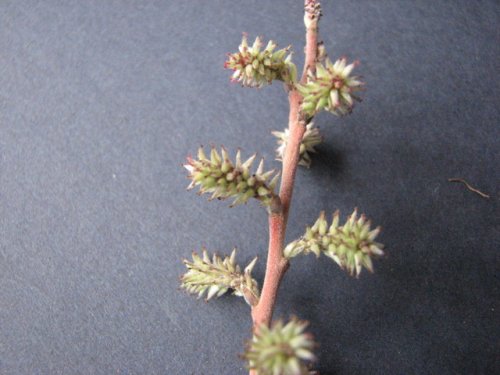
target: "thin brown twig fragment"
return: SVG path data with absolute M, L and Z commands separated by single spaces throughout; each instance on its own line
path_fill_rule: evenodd
M 471 186 L 468 182 L 461 178 L 449 178 L 448 181 L 451 182 L 460 182 L 464 184 L 468 190 L 469 190 L 479 195 L 484 198 L 489 199 L 490 197 L 491 196 Z

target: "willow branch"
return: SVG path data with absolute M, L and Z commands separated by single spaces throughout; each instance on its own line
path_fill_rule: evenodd
M 282 177 L 280 189 L 279 199 L 270 210 L 269 219 L 269 246 L 265 277 L 259 302 L 252 309 L 252 315 L 254 331 L 262 324 L 269 325 L 271 321 L 278 290 L 282 279 L 289 266 L 289 262 L 283 255 L 283 251 L 288 215 L 293 193 L 294 182 L 300 154 L 300 144 L 306 128 L 305 120 L 300 111 L 302 95 L 293 87 L 289 93 L 289 124 L 290 138 L 283 157 Z M 301 81 L 305 81 L 307 77 L 307 71 L 314 68 L 317 55 L 317 22 L 319 18 L 319 3 L 315 0 L 305 0 L 305 7 L 306 40 L 304 69 Z

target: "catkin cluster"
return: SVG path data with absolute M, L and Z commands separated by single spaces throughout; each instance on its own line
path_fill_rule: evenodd
M 312 352 L 315 345 L 311 335 L 304 332 L 308 323 L 294 318 L 285 324 L 280 320 L 276 321 L 271 328 L 264 325 L 260 327 L 259 331 L 255 333 L 252 340 L 249 344 L 245 356 L 249 363 L 249 368 L 257 370 L 259 375 L 305 375 L 309 374 L 305 361 L 313 361 L 315 358 Z
M 192 261 L 183 260 L 188 270 L 181 278 L 181 287 L 190 293 L 197 294 L 199 298 L 206 294 L 206 299 L 209 300 L 215 296 L 219 297 L 225 293 L 230 289 L 234 290 L 235 295 L 244 297 L 247 302 L 251 305 L 255 304 L 258 300 L 259 296 L 258 283 L 252 278 L 251 273 L 256 262 L 256 257 L 242 272 L 239 265 L 237 265 L 235 260 L 236 254 L 235 248 L 229 256 L 224 258 L 214 254 L 211 259 L 206 249 L 203 249 L 201 258 L 197 253 L 192 253 Z
M 290 47 L 274 51 L 278 45 L 273 41 L 269 41 L 265 49 L 261 50 L 263 45 L 260 37 L 257 37 L 251 47 L 248 46 L 247 38 L 244 33 L 238 52 L 230 54 L 228 54 L 228 59 L 225 63 L 225 68 L 232 69 L 234 72 L 231 78 L 233 81 L 238 82 L 247 87 L 261 87 L 270 83 L 274 80 L 280 80 L 289 83 L 295 81 L 296 75 L 296 67 L 291 61 L 291 54 L 287 55 Z
M 333 63 L 327 57 L 323 63 L 319 61 L 316 65 L 315 74 L 309 74 L 307 83 L 303 85 L 297 85 L 297 88 L 304 98 L 301 108 L 302 112 L 310 117 L 314 116 L 318 111 L 325 110 L 337 115 L 345 115 L 351 112 L 355 101 L 360 101 L 359 97 L 354 94 L 362 89 L 363 83 L 355 76 L 349 76 L 357 63 L 355 62 L 348 65 L 346 58 L 342 58 Z
M 317 256 L 324 254 L 332 259 L 342 268 L 346 270 L 352 275 L 359 276 L 363 266 L 373 273 L 372 256 L 379 256 L 383 255 L 382 244 L 375 242 L 375 239 L 380 231 L 380 226 L 374 229 L 370 229 L 371 222 L 366 219 L 365 215 L 357 216 L 357 209 L 350 216 L 343 226 L 339 226 L 339 214 L 338 210 L 333 216 L 332 224 L 328 228 L 328 223 L 323 212 L 312 227 L 307 227 L 304 235 L 300 238 L 287 245 L 284 251 L 286 258 L 292 258 L 302 253 L 306 254 L 312 252 Z
M 239 204 L 245 203 L 251 198 L 257 198 L 264 206 L 269 206 L 272 200 L 275 196 L 274 189 L 278 181 L 279 175 L 273 170 L 264 172 L 264 164 L 262 159 L 256 171 L 252 173 L 251 168 L 255 159 L 256 155 L 252 156 L 242 163 L 240 151 L 237 151 L 235 164 L 230 160 L 229 155 L 222 146 L 220 154 L 213 146 L 210 153 L 210 157 L 206 156 L 202 147 L 200 147 L 198 153 L 198 159 L 188 158 L 184 166 L 189 172 L 188 176 L 192 181 L 188 187 L 190 189 L 200 185 L 200 193 L 212 193 L 211 199 L 219 199 L 234 198 L 232 206 Z

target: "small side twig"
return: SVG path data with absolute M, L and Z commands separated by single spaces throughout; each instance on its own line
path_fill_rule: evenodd
M 471 186 L 468 182 L 461 178 L 449 178 L 448 181 L 451 182 L 460 182 L 464 184 L 468 190 L 469 190 L 479 195 L 484 198 L 489 199 L 490 197 L 491 196 Z

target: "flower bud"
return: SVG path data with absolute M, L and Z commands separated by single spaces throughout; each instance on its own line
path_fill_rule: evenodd
M 306 29 L 317 29 L 318 25 L 319 18 L 321 17 L 321 10 L 320 3 L 315 0 L 305 0 L 305 6 L 304 21 Z

